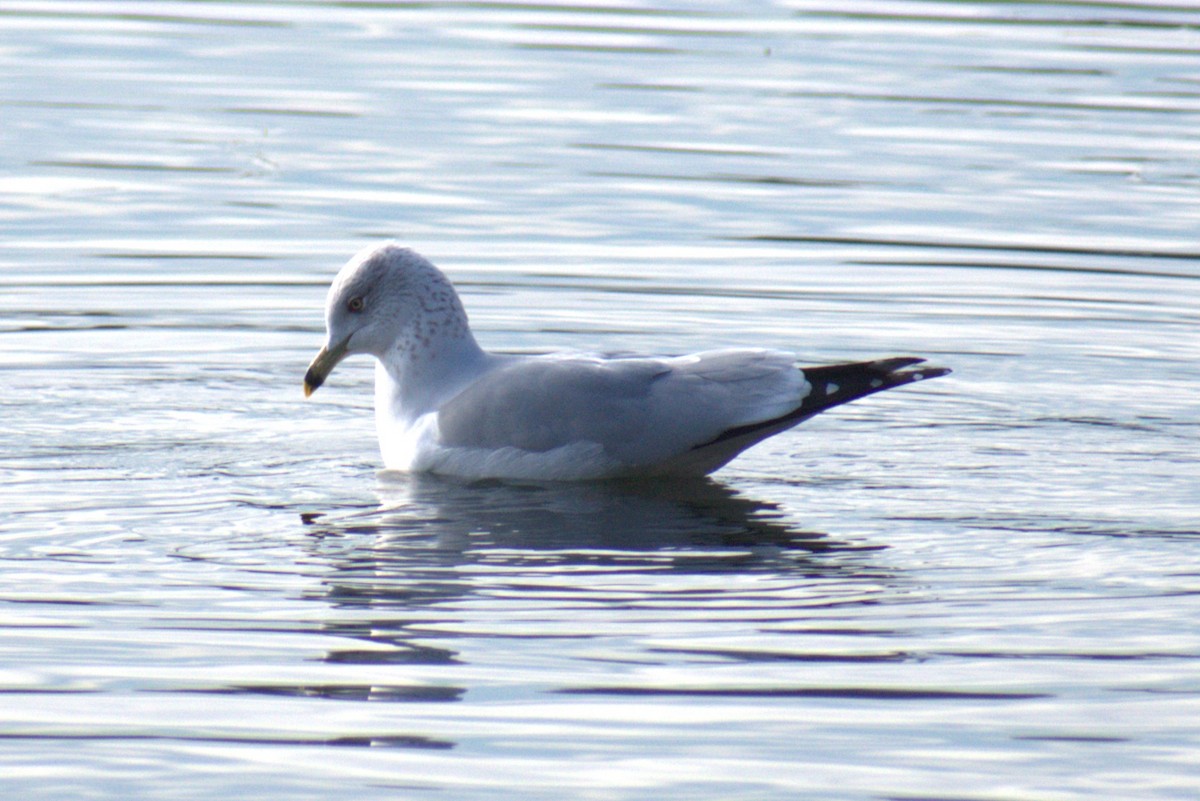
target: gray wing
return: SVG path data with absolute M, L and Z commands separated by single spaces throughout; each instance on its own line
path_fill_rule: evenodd
M 683 454 L 733 428 L 755 424 L 785 415 L 798 407 L 811 389 L 789 353 L 763 350 L 721 350 L 668 359 L 598 359 L 583 357 L 537 357 L 507 362 L 490 371 L 442 407 L 437 418 L 441 439 L 445 445 L 494 449 L 508 446 L 537 453 L 580 442 L 596 442 L 612 457 L 630 466 L 651 464 Z

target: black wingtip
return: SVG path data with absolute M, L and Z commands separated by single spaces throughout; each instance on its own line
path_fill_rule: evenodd
M 813 389 L 800 408 L 807 414 L 815 414 L 826 409 L 878 392 L 916 382 L 944 376 L 952 371 L 948 368 L 926 365 L 926 360 L 918 357 L 894 357 L 873 361 L 804 368 L 803 373 Z
M 951 370 L 943 367 L 925 366 L 926 359 L 916 357 L 893 357 L 872 361 L 802 368 L 802 372 L 811 388 L 801 405 L 787 414 L 764 422 L 731 428 L 712 440 L 699 445 L 695 449 L 705 448 L 728 440 L 758 437 L 749 440 L 750 444 L 768 435 L 788 428 L 829 409 L 881 391 L 950 374 Z
M 926 359 L 915 357 L 898 357 L 865 363 L 866 366 L 874 365 L 890 379 L 907 379 L 890 386 L 898 386 L 902 383 L 909 383 L 944 376 L 953 371 L 949 368 L 927 365 Z M 917 368 L 910 370 L 904 369 L 910 367 Z M 921 368 L 917 365 L 926 365 Z
M 867 372 L 888 373 L 896 373 L 909 367 L 926 364 L 926 367 L 908 373 L 921 374 L 926 378 L 949 374 L 953 371 L 949 368 L 928 366 L 926 358 L 918 357 L 892 357 L 873 361 L 830 366 L 836 368 L 847 368 L 860 369 Z M 807 374 L 813 370 L 819 370 L 824 368 L 807 368 L 803 371 Z
M 915 365 L 925 363 L 926 359 L 919 357 L 891 357 L 891 358 L 841 365 L 833 365 L 833 367 L 853 367 L 875 372 L 892 372 Z

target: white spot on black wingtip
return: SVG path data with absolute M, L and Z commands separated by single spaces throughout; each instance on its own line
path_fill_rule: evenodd
M 871 388 L 877 388 L 882 387 L 883 383 L 882 379 L 873 379 L 871 382 Z
M 835 383 L 829 383 L 825 388 L 825 394 L 828 396 L 834 394 L 839 391 L 839 386 Z
M 912 381 L 918 381 L 923 380 L 925 374 L 917 372 L 912 375 Z

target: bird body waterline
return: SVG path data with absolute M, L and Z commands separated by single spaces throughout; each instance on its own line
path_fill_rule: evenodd
M 376 357 L 375 414 L 381 454 L 388 469 L 483 478 L 578 480 L 649 476 L 701 476 L 714 472 L 749 447 L 830 408 L 884 390 L 947 374 L 947 368 L 920 367 L 924 359 L 904 357 L 817 367 L 798 367 L 792 353 L 767 349 L 723 349 L 670 357 L 605 357 L 566 353 L 529 356 L 489 353 L 477 344 L 456 291 L 441 270 L 413 251 L 390 244 L 363 251 L 342 267 L 329 290 L 326 309 L 327 341 L 304 375 L 305 396 L 319 388 L 339 362 L 351 355 L 368 354 Z

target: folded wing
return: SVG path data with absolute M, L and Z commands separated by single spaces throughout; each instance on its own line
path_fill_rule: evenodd
M 799 406 L 811 389 L 789 353 L 764 350 L 720 350 L 669 359 L 560 357 L 538 357 L 513 361 L 493 369 L 441 408 L 438 417 L 439 436 L 445 446 L 494 449 L 507 447 L 532 452 L 543 452 L 584 442 L 598 444 L 608 457 L 632 469 L 645 468 L 675 459 L 737 427 L 750 426 L 784 416 Z

